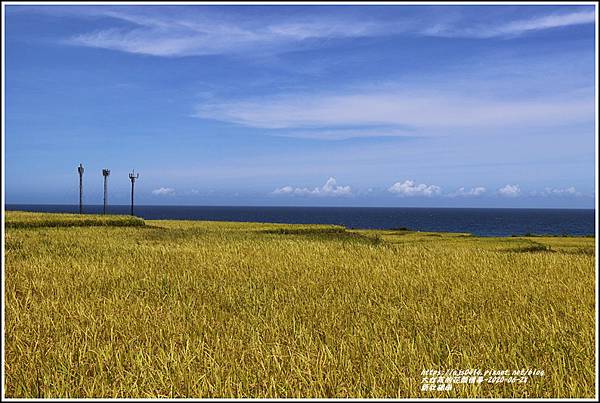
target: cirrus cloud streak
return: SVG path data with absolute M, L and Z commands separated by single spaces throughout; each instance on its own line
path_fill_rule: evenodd
M 157 13 L 146 7 L 86 7 L 78 10 L 81 17 L 100 16 L 131 24 L 127 27 L 117 24 L 101 30 L 83 33 L 68 38 L 63 42 L 72 45 L 108 49 L 137 54 L 165 57 L 176 57 L 214 55 L 249 54 L 260 52 L 281 53 L 300 46 L 311 48 L 324 46 L 331 39 L 379 37 L 397 35 L 472 38 L 483 39 L 499 37 L 508 38 L 521 36 L 530 32 L 595 23 L 595 10 L 573 9 L 567 11 L 533 15 L 528 18 L 489 21 L 483 24 L 464 15 L 450 22 L 437 20 L 430 15 L 426 18 L 397 16 L 391 19 L 357 17 L 335 12 L 310 14 L 305 18 L 284 15 L 270 19 L 258 16 L 251 20 L 240 18 L 228 18 L 205 7 L 187 8 L 183 13 L 174 8 L 164 7 L 165 12 Z M 50 11 L 46 8 L 40 7 L 36 9 L 77 16 L 77 12 L 65 7 Z
M 254 100 L 229 101 L 208 103 L 196 106 L 195 117 L 218 120 L 256 128 L 279 129 L 322 127 L 332 127 L 344 125 L 366 126 L 381 125 L 438 129 L 451 127 L 458 128 L 506 127 L 513 125 L 548 125 L 581 121 L 593 118 L 594 99 L 586 96 L 563 97 L 559 100 L 547 99 L 494 100 L 483 97 L 472 97 L 445 92 L 406 92 L 383 89 L 379 91 L 367 91 L 348 93 L 344 95 L 326 94 L 273 96 Z

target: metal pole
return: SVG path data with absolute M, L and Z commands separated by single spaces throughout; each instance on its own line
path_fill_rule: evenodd
M 139 172 L 137 175 L 133 169 L 132 173 L 129 174 L 129 177 L 131 181 L 131 214 L 133 217 L 134 213 L 134 184 L 136 179 L 139 178 Z
M 79 168 L 78 166 L 79 180 L 79 214 L 83 214 L 83 179 L 82 181 L 84 169 L 82 164 L 80 163 Z
M 82 184 L 83 186 L 82 178 L 82 174 L 80 174 L 79 183 L 79 214 L 82 214 L 82 205 L 83 201 L 82 196 Z
M 131 186 L 131 214 L 133 217 L 134 213 L 134 185 L 135 181 L 132 177 Z
M 104 169 L 103 168 L 102 173 L 104 177 L 104 197 L 103 214 L 106 214 L 107 206 L 107 194 L 108 192 L 107 187 L 107 183 L 108 177 L 110 174 L 110 170 L 106 169 Z
M 104 192 L 103 209 L 103 214 L 106 214 L 107 198 L 107 176 L 104 176 Z

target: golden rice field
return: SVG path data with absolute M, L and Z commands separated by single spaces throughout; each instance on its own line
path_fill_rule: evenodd
M 480 238 L 462 234 L 347 230 L 342 227 L 219 222 L 150 221 L 114 216 L 103 217 L 6 212 L 5 255 L 5 390 L 7 397 L 432 397 L 595 397 L 595 239 L 591 237 L 530 237 Z M 526 383 L 458 383 L 447 391 L 422 391 L 423 369 L 472 369 L 483 370 L 542 370 L 544 376 L 530 376 Z

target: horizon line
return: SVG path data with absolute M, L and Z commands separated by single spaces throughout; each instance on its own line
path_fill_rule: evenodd
M 591 208 L 577 207 L 450 207 L 438 206 L 434 207 L 400 206 L 314 206 L 292 205 L 184 205 L 174 205 L 134 204 L 134 208 L 145 207 L 221 207 L 244 208 L 329 208 L 362 209 L 467 209 L 500 210 L 589 210 L 596 211 L 595 207 Z M 7 206 L 68 206 L 78 208 L 79 204 L 49 203 L 5 203 L 3 211 L 7 211 Z M 120 207 L 129 208 L 131 204 L 113 204 L 106 207 Z M 84 204 L 83 207 L 95 207 L 102 208 L 104 204 Z

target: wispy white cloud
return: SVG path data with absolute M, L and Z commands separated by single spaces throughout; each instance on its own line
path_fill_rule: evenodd
M 109 49 L 139 54 L 168 57 L 225 54 L 254 54 L 262 52 L 283 52 L 298 46 L 323 46 L 323 39 L 336 39 L 405 34 L 430 36 L 486 38 L 519 36 L 529 32 L 590 23 L 595 21 L 594 11 L 578 11 L 549 14 L 509 21 L 493 21 L 486 25 L 474 24 L 471 20 L 460 18 L 449 23 L 432 18 L 412 17 L 398 17 L 394 20 L 365 16 L 361 18 L 336 13 L 308 14 L 301 19 L 296 16 L 267 19 L 256 18 L 252 19 L 228 18 L 221 14 L 213 14 L 206 8 L 192 10 L 188 8 L 186 13 L 175 12 L 170 7 L 169 12 L 159 13 L 143 7 L 132 8 L 90 7 L 81 9 L 80 14 L 103 16 L 130 23 L 132 27 L 114 26 L 92 32 L 87 32 L 68 38 L 65 42 L 74 45 Z M 77 15 L 66 8 L 61 8 L 59 12 Z
M 334 19 L 329 18 L 323 19 L 316 18 L 311 21 L 278 23 L 267 26 L 265 32 L 284 38 L 290 38 L 294 40 L 301 40 L 313 38 L 335 38 L 371 36 L 384 33 L 388 31 L 389 27 L 375 21 L 362 20 L 362 21 L 352 20 L 353 24 L 347 24 L 348 20 Z
M 497 194 L 504 197 L 517 197 L 521 194 L 521 190 L 519 186 L 520 185 L 516 185 L 508 184 L 503 187 L 499 189 L 498 188 Z
M 454 192 L 448 194 L 449 197 L 472 197 L 479 196 L 483 195 L 486 191 L 486 187 L 475 187 L 468 190 L 467 191 L 465 187 L 461 187 Z
M 503 37 L 518 36 L 529 32 L 577 25 L 595 23 L 595 13 L 593 9 L 588 11 L 579 11 L 567 13 L 559 13 L 537 16 L 526 19 L 522 19 L 501 23 L 465 27 L 454 25 L 436 24 L 426 28 L 420 32 L 424 35 L 450 37 L 461 37 L 482 38 Z
M 396 194 L 400 196 L 424 196 L 428 197 L 441 194 L 441 187 L 434 185 L 421 184 L 417 184 L 412 180 L 406 180 L 403 182 L 397 182 L 388 188 L 389 192 Z
M 174 195 L 175 193 L 175 189 L 166 187 L 160 187 L 162 188 L 154 189 L 152 192 L 153 195 L 157 195 L 161 196 L 168 195 Z
M 595 13 L 593 9 L 589 11 L 584 11 L 568 13 L 555 14 L 537 17 L 525 20 L 520 20 L 511 22 L 501 27 L 499 31 L 512 34 L 515 33 L 519 34 L 528 31 L 539 30 L 562 27 L 576 25 L 595 23 Z
M 274 130 L 271 132 L 265 131 L 264 134 L 270 134 L 281 137 L 286 137 L 307 139 L 330 140 L 343 140 L 352 138 L 379 137 L 407 137 L 414 134 L 414 129 L 409 127 L 374 127 L 364 126 L 366 127 L 345 128 L 331 127 L 327 128 L 313 129 Z
M 445 128 L 451 127 L 470 128 L 495 126 L 506 127 L 519 124 L 539 124 L 543 125 L 572 122 L 593 117 L 593 99 L 587 95 L 565 96 L 558 99 L 491 99 L 482 95 L 464 95 L 449 91 L 403 91 L 386 87 L 379 90 L 358 90 L 344 94 L 334 94 L 326 93 L 306 95 L 300 94 L 291 94 L 236 101 L 205 103 L 197 106 L 195 116 L 206 119 L 214 119 L 256 128 L 282 129 L 317 127 L 331 127 L 343 125 L 365 126 L 384 125 L 396 127 Z
M 309 42 L 314 40 L 380 35 L 388 29 L 376 21 L 358 20 L 347 20 L 329 17 L 322 17 L 301 21 L 275 19 L 275 22 L 251 23 L 243 19 L 234 20 L 203 13 L 192 12 L 185 15 L 179 14 L 137 13 L 133 10 L 119 11 L 112 9 L 101 10 L 96 8 L 94 13 L 132 23 L 133 27 L 109 28 L 77 35 L 67 39 L 66 43 L 83 46 L 102 48 L 147 55 L 172 57 L 226 54 L 241 54 L 251 52 L 274 52 L 285 51 L 292 45 L 321 46 L 323 42 Z
M 301 188 L 289 186 L 285 186 L 274 190 L 271 194 L 280 195 L 288 195 L 311 196 L 347 196 L 352 194 L 352 190 L 350 186 L 343 186 L 337 185 L 337 181 L 334 177 L 330 177 L 322 187 L 317 187 L 310 189 L 305 187 Z

